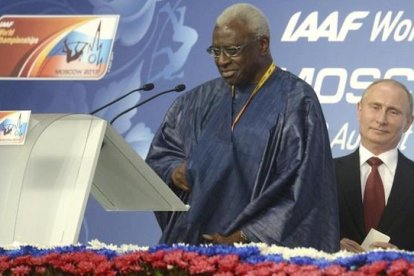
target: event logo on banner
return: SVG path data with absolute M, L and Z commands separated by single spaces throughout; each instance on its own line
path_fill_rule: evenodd
M 113 44 L 119 19 L 119 15 L 67 16 L 50 15 L 46 16 L 7 15 L 0 17 L 0 79 L 41 79 L 78 80 L 99 79 L 103 77 L 107 71 L 110 64 Z
M 22 111 L 0 111 L 0 145 L 23 145 L 25 141 L 26 135 L 27 134 L 31 111 L 29 110 L 24 110 Z

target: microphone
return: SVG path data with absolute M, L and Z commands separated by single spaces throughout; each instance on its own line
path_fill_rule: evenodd
M 184 84 L 180 84 L 175 87 L 175 88 L 165 91 L 159 93 L 137 104 L 129 108 L 115 116 L 110 122 L 111 126 L 113 124 L 116 119 L 132 110 L 154 99 L 155 98 L 167 93 L 172 92 L 180 92 L 186 89 L 186 87 Z
M 91 115 L 92 115 L 113 104 L 121 100 L 134 92 L 141 91 L 148 91 L 153 89 L 154 88 L 154 84 L 152 83 L 148 83 L 141 86 L 143 87 L 137 88 L 114 100 L 96 109 L 89 113 Z

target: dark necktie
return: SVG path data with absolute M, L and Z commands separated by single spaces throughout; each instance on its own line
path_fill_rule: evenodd
M 364 193 L 364 201 L 363 199 L 364 209 L 365 227 L 367 234 L 371 228 L 377 228 L 379 224 L 385 205 L 384 187 L 377 167 L 383 163 L 380 158 L 375 157 L 371 157 L 367 162 L 371 167 L 371 171 L 367 179 L 366 185 Z

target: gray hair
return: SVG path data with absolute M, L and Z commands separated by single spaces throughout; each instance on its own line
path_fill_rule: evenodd
M 270 30 L 268 20 L 261 10 L 254 6 L 250 4 L 244 3 L 238 3 L 228 7 L 217 17 L 216 21 L 216 25 L 219 26 L 223 25 L 235 20 L 240 20 L 246 23 L 246 25 L 252 34 L 258 36 L 267 36 L 270 40 Z
M 377 84 L 387 82 L 387 83 L 391 83 L 397 86 L 398 86 L 405 91 L 408 98 L 408 100 L 410 111 L 409 109 L 410 114 L 408 115 L 412 116 L 413 114 L 413 96 L 405 85 L 398 81 L 393 79 L 381 79 L 373 82 L 366 88 L 362 96 L 361 101 L 364 99 L 369 89 Z

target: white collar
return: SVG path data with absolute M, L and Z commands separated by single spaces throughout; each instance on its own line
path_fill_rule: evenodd
M 383 163 L 391 172 L 395 173 L 396 168 L 398 160 L 398 148 L 396 147 L 388 151 L 382 153 L 378 155 L 375 155 L 372 153 L 361 144 L 359 148 L 360 163 L 360 167 L 364 165 L 368 159 L 375 156 L 381 159 Z

